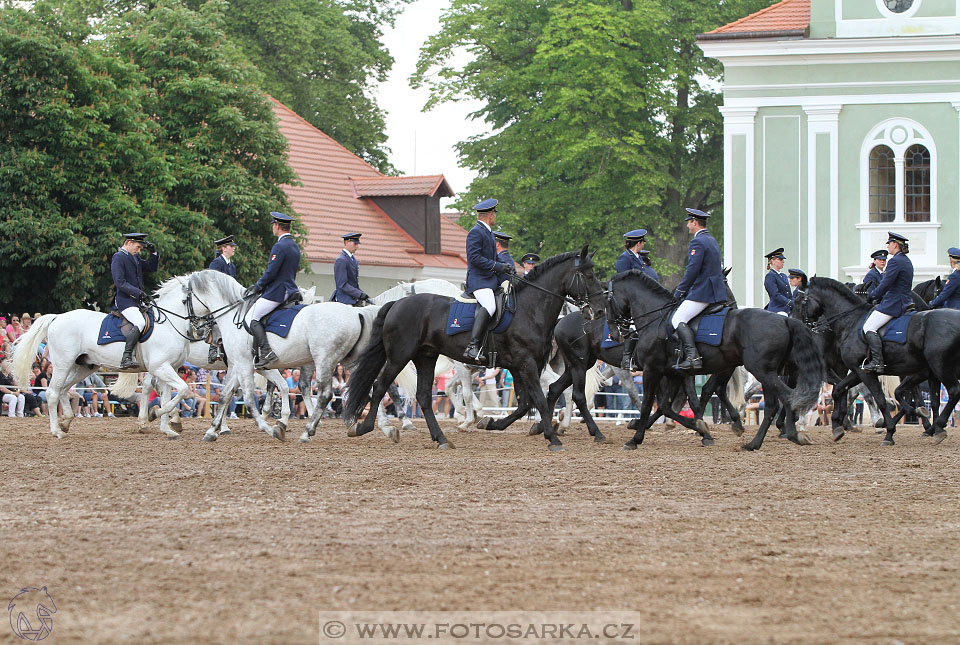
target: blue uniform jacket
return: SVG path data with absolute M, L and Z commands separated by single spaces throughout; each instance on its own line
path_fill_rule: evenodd
M 876 310 L 882 313 L 896 317 L 901 316 L 909 305 L 913 303 L 911 292 L 914 270 L 911 260 L 902 252 L 888 257 L 884 275 L 879 285 L 871 289 L 868 295 L 872 298 L 882 298 Z
M 516 264 L 508 250 L 502 250 L 497 256 L 497 261 L 505 263 L 515 267 Z
M 688 263 L 683 277 L 675 292 L 675 297 L 698 302 L 712 303 L 726 301 L 726 291 L 722 273 L 722 268 L 719 244 L 705 229 L 696 234 L 690 242 L 688 252 Z
M 770 299 L 769 303 L 765 307 L 766 310 L 776 313 L 781 312 L 790 313 L 793 305 L 793 299 L 787 277 L 783 274 L 772 269 L 770 269 L 765 277 L 764 283 L 765 289 Z
M 222 254 L 217 254 L 216 258 L 211 262 L 208 269 L 218 271 L 224 273 L 234 278 L 237 276 L 237 270 L 235 264 L 226 260 Z
M 863 279 L 863 284 L 869 286 L 866 288 L 872 288 L 876 286 L 881 282 L 883 275 L 876 267 L 872 267 L 866 274 Z
M 941 291 L 930 303 L 931 308 L 941 306 L 954 309 L 960 309 L 960 269 L 956 269 L 948 277 L 946 283 Z
M 472 293 L 476 290 L 484 288 L 496 289 L 499 283 L 498 277 L 494 270 L 497 255 L 493 233 L 483 223 L 479 222 L 468 232 L 466 243 L 466 251 L 468 264 L 465 289 L 468 293 Z
M 363 293 L 359 286 L 359 268 L 358 261 L 344 250 L 338 256 L 334 264 L 334 274 L 336 286 L 335 290 L 331 296 L 331 301 L 352 305 L 360 299 Z
M 639 270 L 647 272 L 647 266 L 643 260 L 629 250 L 625 250 L 618 258 L 616 262 L 616 269 L 617 273 L 629 270 Z
M 114 254 L 111 263 L 111 271 L 116 290 L 115 301 L 117 309 L 121 310 L 139 305 L 139 299 L 143 292 L 143 286 L 142 276 L 144 272 L 155 272 L 158 268 L 159 258 L 157 253 L 152 253 L 148 259 L 144 260 L 121 249 Z
M 657 273 L 653 268 L 652 266 L 648 265 L 647 265 L 645 271 L 646 269 L 647 274 L 656 281 L 659 282 L 659 277 Z
M 300 250 L 296 242 L 290 234 L 284 234 L 272 247 L 269 260 L 266 269 L 256 284 L 262 288 L 262 298 L 277 302 L 283 302 L 289 294 L 299 291 L 295 279 L 299 268 L 300 256 Z

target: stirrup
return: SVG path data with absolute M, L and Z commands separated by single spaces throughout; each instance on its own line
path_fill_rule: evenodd
M 262 355 L 258 357 L 255 363 L 255 367 L 258 369 L 262 369 L 271 363 L 277 361 L 278 358 L 271 348 L 266 355 Z

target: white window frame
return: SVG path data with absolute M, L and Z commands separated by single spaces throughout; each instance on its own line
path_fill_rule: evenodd
M 896 13 L 888 9 L 884 0 L 876 0 L 877 7 L 881 14 L 882 15 L 887 18 L 910 18 L 918 11 L 921 4 L 922 4 L 922 0 L 914 0 L 914 2 L 910 8 L 904 12 L 900 13 Z

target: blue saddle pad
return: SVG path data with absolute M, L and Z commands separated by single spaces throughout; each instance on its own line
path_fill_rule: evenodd
M 126 320 L 120 317 L 108 313 L 102 321 L 98 338 L 98 345 L 104 345 L 116 342 L 125 342 L 125 337 L 121 330 L 121 326 Z M 139 342 L 142 343 L 148 340 L 152 335 L 155 321 L 152 309 L 148 309 L 148 313 L 151 324 L 147 330 L 146 334 L 142 336 Z
M 601 348 L 610 348 L 619 346 L 623 345 L 623 341 L 613 341 L 610 330 L 607 322 L 605 320 L 603 331 L 603 339 L 601 343 Z
M 286 338 L 290 331 L 295 316 L 308 305 L 297 305 L 292 307 L 277 310 L 271 313 L 266 322 L 265 328 L 267 332 L 273 333 L 282 338 Z
M 454 300 L 450 306 L 446 330 L 447 335 L 453 335 L 472 330 L 477 305 L 474 303 L 465 303 Z M 493 333 L 503 333 L 509 326 L 512 321 L 513 315 L 509 308 L 504 313 L 503 317 L 497 327 L 493 329 Z
M 907 328 L 911 318 L 917 312 L 911 312 L 891 320 L 885 327 L 884 333 L 882 339 L 888 341 L 904 344 L 907 339 Z
M 726 316 L 730 309 L 729 307 L 725 307 L 719 312 L 701 317 L 699 323 L 695 338 L 696 342 L 718 347 L 722 341 L 722 335 Z

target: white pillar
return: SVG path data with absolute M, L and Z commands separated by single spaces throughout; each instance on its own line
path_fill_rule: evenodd
M 838 167 L 838 115 L 843 106 L 837 105 L 803 106 L 807 119 L 808 141 L 807 149 L 808 215 L 808 252 L 806 272 L 811 276 L 818 272 L 817 261 L 817 187 L 817 134 L 829 134 L 830 145 L 829 156 L 829 186 L 825 187 L 829 192 L 830 263 L 829 276 L 839 280 L 839 222 Z
M 754 306 L 755 281 L 755 267 L 751 257 L 754 250 L 755 232 L 754 183 L 755 172 L 754 163 L 754 139 L 756 107 L 732 107 L 720 106 L 720 111 L 724 118 L 724 265 L 729 267 L 734 265 L 733 246 L 733 224 L 734 208 L 742 207 L 744 215 L 745 236 L 748 255 L 744 268 L 745 293 L 737 294 L 738 298 L 745 296 L 744 306 L 750 307 Z M 734 176 L 732 142 L 734 136 L 745 136 L 744 193 L 745 204 L 735 204 L 733 196 Z

